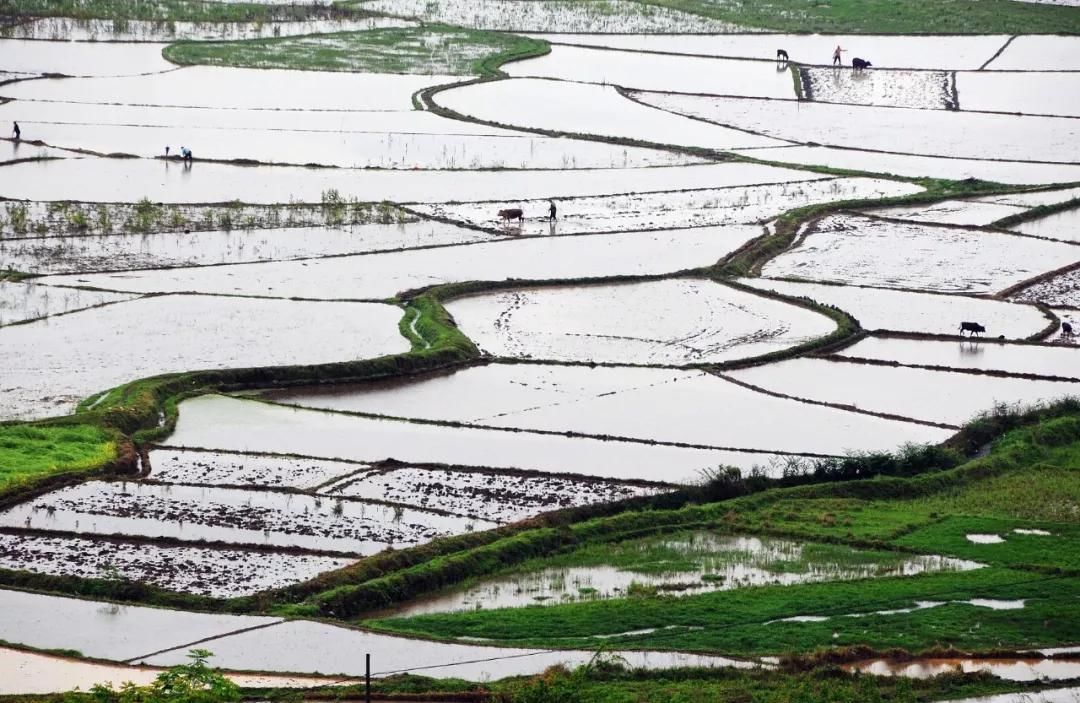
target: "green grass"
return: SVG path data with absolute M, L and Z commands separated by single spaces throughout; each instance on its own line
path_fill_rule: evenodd
M 368 14 L 353 9 L 337 8 L 330 10 L 283 1 L 279 4 L 205 2 L 195 0 L 0 0 L 0 16 L 23 17 L 67 17 L 84 20 L 97 19 L 111 20 L 212 22 L 261 22 L 277 20 L 298 20 L 330 16 L 357 17 Z
M 1072 7 L 998 0 L 804 0 L 638 0 L 645 3 L 689 12 L 746 26 L 801 33 L 926 34 L 1080 34 L 1080 14 Z M 819 63 L 828 63 L 832 46 L 824 43 Z
M 295 37 L 219 42 L 183 42 L 167 46 L 162 54 L 171 62 L 186 65 L 196 64 L 264 68 L 411 74 L 496 75 L 499 66 L 509 60 L 541 55 L 550 51 L 547 42 L 504 33 L 464 29 L 439 25 L 420 27 L 386 28 L 363 31 Z
M 115 459 L 117 454 L 117 442 L 114 434 L 104 429 L 91 425 L 66 425 L 52 426 L 30 425 L 0 425 L 0 492 L 19 487 L 34 479 L 59 472 L 86 470 L 102 466 Z

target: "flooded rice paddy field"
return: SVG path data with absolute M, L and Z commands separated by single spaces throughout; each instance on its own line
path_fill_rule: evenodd
M 742 228 L 736 231 L 705 228 L 680 231 L 641 232 L 575 237 L 548 237 L 509 241 L 508 237 L 484 236 L 498 241 L 465 245 L 351 256 L 206 267 L 55 276 L 39 279 L 52 285 L 87 286 L 109 290 L 149 293 L 193 292 L 207 294 L 334 300 L 383 300 L 402 292 L 464 280 L 488 281 L 602 278 L 606 277 L 669 274 L 714 262 L 760 233 L 754 228 Z M 396 334 L 396 327 L 377 330 L 390 335 Z
M 238 229 L 137 234 L 85 235 L 34 237 L 0 240 L 0 269 L 39 274 L 56 274 L 176 268 L 311 259 L 381 251 L 389 251 L 491 240 L 495 238 L 490 234 L 430 221 L 416 223 L 289 227 L 270 229 Z M 63 289 L 54 286 L 50 288 L 59 296 Z M 37 285 L 39 291 L 49 290 L 45 286 Z
M 128 300 L 132 300 L 136 296 L 106 292 L 44 286 L 31 282 L 0 281 L 0 326 L 32 320 L 45 317 Z
M 1050 322 L 1038 307 L 964 295 L 937 294 L 843 285 L 820 284 L 762 278 L 743 278 L 740 283 L 764 290 L 769 290 L 793 297 L 806 297 L 819 303 L 837 307 L 854 316 L 865 330 L 876 331 L 883 330 L 919 334 L 955 334 L 959 332 L 959 320 L 993 320 L 993 338 L 1003 334 L 1007 339 L 1024 339 L 1040 333 Z
M 597 3 L 578 3 L 561 0 L 547 1 L 490 0 L 478 6 L 468 0 L 441 0 L 437 4 L 419 0 L 366 0 L 364 9 L 407 17 L 416 17 L 427 22 L 440 22 L 473 28 L 512 31 L 534 31 L 539 28 L 554 32 L 612 33 L 623 34 L 629 32 L 652 33 L 692 33 L 711 34 L 746 30 L 724 22 L 659 6 L 646 6 L 625 0 L 603 0 Z
M 923 421 L 959 426 L 999 404 L 1024 406 L 1078 393 L 1078 386 L 1075 382 L 987 376 L 903 367 L 889 367 L 851 362 L 804 358 L 781 362 L 774 365 L 730 372 L 731 377 L 769 390 L 807 399 L 873 412 L 891 414 Z
M 278 396 L 278 401 L 348 412 L 377 412 L 404 418 L 460 422 L 475 426 L 561 433 L 571 431 L 597 436 L 730 449 L 833 455 L 908 442 L 943 440 L 949 433 L 939 428 L 869 416 L 761 393 L 706 373 L 666 369 L 508 364 L 493 364 L 411 382 L 341 393 L 299 392 Z M 764 416 L 793 429 L 779 437 L 756 419 Z M 264 418 L 287 412 L 285 408 L 250 408 Z M 658 472 L 654 479 L 679 483 L 687 479 L 678 473 L 663 475 Z M 453 406 L 432 401 L 450 396 L 460 399 Z M 639 473 L 601 475 L 628 478 L 648 478 Z M 425 425 L 414 430 L 449 430 L 453 428 Z M 368 422 L 377 427 L 380 421 L 352 417 L 353 423 Z M 200 431 L 189 444 L 199 446 Z M 183 436 L 183 416 L 177 434 Z M 534 466 L 508 464 L 522 469 Z M 766 456 L 757 463 L 767 464 Z M 384 426 L 398 424 L 381 421 Z
M 121 579 L 150 584 L 167 590 L 221 598 L 244 596 L 309 580 L 324 572 L 336 570 L 353 563 L 354 559 L 308 554 L 183 546 L 159 546 L 152 543 L 97 538 L 89 534 L 83 537 L 6 533 L 0 535 L 0 569 L 33 571 L 42 574 L 100 579 Z
M 58 42 L 141 42 L 206 41 L 226 41 L 360 31 L 378 28 L 411 26 L 415 23 L 407 20 L 383 17 L 252 22 L 202 22 L 131 20 L 77 19 L 62 17 L 42 17 L 3 27 L 0 31 L 0 36 L 16 39 L 44 40 Z
M 394 636 L 300 620 L 286 622 L 261 630 L 216 638 L 206 643 L 215 653 L 214 663 L 225 668 L 248 671 L 291 672 L 299 671 L 358 676 L 364 673 L 365 661 L 356 652 L 372 652 L 372 676 L 381 677 L 404 672 L 481 681 L 507 676 L 538 673 L 559 664 L 575 667 L 588 662 L 596 654 L 592 651 L 520 649 L 428 641 Z M 755 663 L 722 657 L 672 652 L 622 651 L 618 653 L 633 668 L 661 669 L 666 668 L 727 666 L 750 667 Z M 179 649 L 149 657 L 140 662 L 160 666 L 171 666 L 185 661 L 186 651 Z
M 724 59 L 650 54 L 568 46 L 555 46 L 550 54 L 534 60 L 512 64 L 506 68 L 509 75 L 522 78 L 544 78 L 674 92 L 749 96 L 782 99 L 796 99 L 791 73 L 786 69 L 780 70 L 770 63 L 760 62 L 749 63 Z
M 596 34 L 576 33 L 572 35 L 562 34 L 537 34 L 533 35 L 555 43 L 586 46 L 596 46 L 635 51 L 752 59 L 775 62 L 776 48 L 781 47 L 787 51 L 791 61 L 803 64 L 829 64 L 833 48 L 838 44 L 847 49 L 849 56 L 871 55 L 875 64 L 885 68 L 902 69 L 977 70 L 992 57 L 1010 38 L 1002 35 L 970 36 L 829 35 L 772 33 L 761 35 L 740 33 L 717 36 L 708 36 L 618 33 Z
M 1061 346 L 1036 346 L 1003 344 L 996 341 L 967 340 L 963 341 L 939 341 L 900 339 L 868 338 L 837 353 L 841 357 L 896 362 L 905 365 L 943 367 L 1047 376 L 1076 379 L 1080 376 L 1080 348 Z
M 796 246 L 768 262 L 762 269 L 762 274 L 774 278 L 789 277 L 816 281 L 946 293 L 993 294 L 1045 272 L 1077 262 L 1080 249 L 1072 245 L 976 229 L 950 228 L 918 223 L 893 222 L 848 215 L 830 215 L 820 220 Z M 1001 257 L 1004 251 L 1011 252 L 1008 258 Z
M 525 289 L 471 297 L 451 302 L 447 307 L 463 331 L 482 348 L 495 356 L 560 361 L 678 365 L 719 362 L 752 357 L 800 345 L 833 332 L 836 326 L 832 320 L 813 311 L 702 280 L 678 279 L 663 281 L 607 286 Z M 572 320 L 565 317 L 568 310 L 573 310 Z
M 85 661 L 60 656 L 0 647 L 0 669 L 6 674 L 0 682 L 0 694 L 35 694 L 62 693 L 76 689 L 87 690 L 98 684 L 104 685 L 121 682 L 132 682 L 141 686 L 152 683 L 162 669 L 153 667 L 114 665 Z M 226 677 L 241 687 L 262 688 L 307 688 L 347 683 L 339 677 L 285 676 L 279 675 L 226 673 Z
M 788 182 L 674 192 L 664 192 L 561 200 L 557 207 L 558 222 L 554 228 L 548 218 L 548 201 L 526 201 L 517 203 L 524 210 L 528 221 L 512 226 L 511 232 L 527 234 L 562 234 L 659 229 L 746 224 L 764 222 L 786 211 L 809 203 L 905 195 L 917 192 L 910 184 L 874 179 L 821 179 L 807 172 L 773 170 L 772 176 L 778 180 L 792 178 Z M 499 208 L 496 203 L 468 203 L 414 207 L 416 211 L 473 226 L 492 227 Z
M 367 555 L 389 548 L 397 549 L 430 541 L 436 537 L 493 527 L 494 523 L 355 500 L 331 500 L 300 494 L 212 487 L 93 481 L 50 493 L 0 513 L 0 525 L 55 532 L 106 535 L 138 535 L 190 542 L 224 543 L 326 551 L 352 555 Z
M 959 571 L 981 568 L 976 562 L 926 555 L 917 556 L 870 552 L 781 539 L 720 535 L 708 531 L 648 538 L 607 545 L 602 554 L 592 550 L 552 559 L 566 564 L 527 566 L 507 575 L 487 578 L 463 590 L 456 589 L 408 602 L 383 614 L 398 617 L 437 613 L 556 604 L 610 598 L 623 598 L 652 589 L 672 597 L 763 585 L 784 585 L 889 576 L 911 576 L 938 571 Z
M 409 342 L 396 331 L 402 310 L 390 305 L 355 303 L 326 303 L 198 296 L 158 296 L 103 306 L 0 329 L 0 364 L 5 370 L 0 398 L 0 419 L 25 419 L 70 414 L 82 399 L 140 377 L 192 370 L 342 361 L 408 351 Z
M 815 102 L 938 110 L 956 109 L 954 74 L 942 71 L 866 71 L 857 73 L 840 68 L 811 67 L 798 69 L 803 92 L 807 99 Z
M 635 100 L 676 115 L 698 118 L 773 139 L 804 144 L 810 142 L 838 147 L 867 149 L 898 153 L 966 158 L 986 158 L 986 143 L 995 143 L 994 157 L 999 159 L 1032 160 L 1061 163 L 1076 163 L 1080 158 L 1077 145 L 1080 128 L 1073 120 L 1063 117 L 1020 116 L 986 113 L 904 109 L 858 105 L 847 105 L 633 92 Z M 901 143 L 894 138 L 897 134 L 905 135 Z M 843 131 L 835 128 L 838 123 L 845 123 Z
M 1080 268 L 1070 270 L 1036 282 L 1018 291 L 1010 297 L 1014 300 L 1025 302 L 1040 302 L 1050 306 L 1068 308 L 1075 316 L 1075 311 L 1080 308 Z
M 548 474 L 570 474 L 616 480 L 685 483 L 700 480 L 702 470 L 722 464 L 748 468 L 767 463 L 776 456 L 773 452 L 731 451 L 504 430 L 453 427 L 365 417 L 275 405 L 220 396 L 207 396 L 183 402 L 176 430 L 169 438 L 170 445 L 240 452 L 259 451 L 365 462 L 393 459 L 406 463 L 443 463 L 484 468 L 524 470 Z
M 1041 279 L 1078 261 L 1073 210 L 1012 226 L 1012 236 L 985 227 L 1007 216 L 1077 197 L 1077 188 L 881 208 L 864 201 L 918 194 L 924 185 L 879 174 L 1034 184 L 1080 182 L 1071 69 L 1080 67 L 1080 41 L 1066 37 L 904 37 L 724 34 L 738 27 L 669 9 L 613 0 L 595 3 L 374 0 L 363 7 L 465 26 L 557 32 L 550 55 L 505 65 L 506 78 L 439 91 L 431 100 L 451 113 L 414 109 L 416 92 L 460 77 L 172 66 L 161 57 L 162 42 L 323 33 L 412 23 L 393 18 L 221 24 L 36 20 L 9 27 L 0 45 L 6 60 L 0 120 L 21 122 L 24 142 L 0 141 L 0 198 L 21 200 L 0 207 L 0 269 L 48 276 L 0 283 L 0 420 L 61 415 L 112 387 L 161 372 L 330 363 L 408 352 L 399 306 L 363 303 L 446 282 L 493 281 L 514 286 L 447 302 L 458 328 L 494 360 L 455 371 L 347 385 L 267 389 L 252 398 L 209 394 L 181 402 L 175 432 L 150 449 L 142 480 L 85 482 L 47 492 L 0 512 L 0 571 L 142 582 L 167 590 L 226 599 L 293 585 L 373 555 L 573 508 L 662 493 L 728 465 L 780 477 L 791 460 L 888 450 L 908 442 L 942 442 L 967 418 L 996 404 L 1029 403 L 1075 392 L 1075 378 L 1073 353 L 1058 330 L 1043 345 L 871 336 L 827 358 L 799 358 L 718 374 L 670 367 L 735 361 L 819 340 L 837 329 L 833 320 L 808 308 L 676 273 L 713 266 L 775 228 L 772 220 L 795 208 L 849 200 L 871 215 L 828 215 L 786 250 L 739 279 L 752 287 L 840 307 L 869 330 L 954 336 L 969 319 L 1012 342 L 1046 333 L 1050 318 L 1029 302 L 1049 303 L 1063 321 L 1078 307 L 1074 272 Z M 374 651 L 377 676 L 404 670 L 481 680 L 588 662 L 592 652 L 533 650 L 415 640 L 313 622 L 189 613 L 0 590 L 0 640 L 123 662 L 181 663 L 193 641 L 215 652 L 215 666 L 267 672 L 362 674 L 361 651 Z M 775 538 L 694 534 L 660 538 L 663 559 L 628 563 L 617 549 L 581 563 L 547 564 L 407 605 L 406 613 L 543 604 L 641 593 L 683 595 L 735 588 L 963 570 L 981 565 L 932 554 L 875 552 Z M 90 684 L 101 676 L 146 677 L 152 672 L 0 651 L 0 691 L 35 692 L 41 678 Z M 623 652 L 631 666 L 751 666 L 751 662 L 679 653 Z M 836 43 L 876 64 L 863 74 L 823 67 Z M 851 616 L 908 612 L 953 602 L 976 608 L 1024 608 L 1026 603 L 958 598 Z M 1058 672 L 1044 662 L 1015 662 L 994 673 L 1021 681 Z M 194 150 L 193 165 L 157 159 L 182 144 Z M 801 65 L 801 103 L 792 66 L 772 61 L 779 46 Z M 865 177 L 808 171 L 807 164 L 856 169 Z M 523 207 L 525 222 L 499 222 L 499 209 Z M 602 280 L 639 274 L 667 278 L 645 284 Z M 990 297 L 1036 278 L 1010 301 Z M 558 203 L 559 221 L 546 220 L 548 200 Z M 813 619 L 793 604 L 786 620 Z M 22 80 L 49 72 L 81 77 Z

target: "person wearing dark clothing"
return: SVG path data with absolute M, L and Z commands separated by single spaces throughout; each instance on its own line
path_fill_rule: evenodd
M 17 122 L 13 122 L 13 134 L 16 141 L 20 140 L 21 136 L 21 130 Z
M 554 201 L 549 201 L 549 220 L 553 221 L 557 219 L 557 209 Z
M 841 65 L 841 53 L 847 50 L 842 49 L 840 45 L 837 45 L 833 53 L 833 65 L 837 66 Z

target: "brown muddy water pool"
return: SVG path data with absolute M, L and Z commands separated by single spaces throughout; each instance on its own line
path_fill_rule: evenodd
M 585 566 L 554 567 L 486 579 L 471 587 L 419 599 L 377 615 L 403 617 L 423 614 L 542 605 L 625 597 L 640 593 L 659 593 L 673 597 L 765 585 L 784 585 L 875 577 L 909 576 L 936 571 L 963 571 L 982 567 L 976 562 L 931 555 L 871 555 L 856 549 L 840 548 L 843 554 L 830 560 L 831 549 L 784 539 L 721 535 L 703 532 L 653 538 L 612 545 L 611 552 L 625 556 L 660 548 L 655 562 L 642 559 L 626 566 L 599 563 Z

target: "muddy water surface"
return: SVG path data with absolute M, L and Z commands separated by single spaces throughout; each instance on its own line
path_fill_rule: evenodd
M 1056 213 L 1037 219 L 1014 225 L 1009 229 L 1027 234 L 1070 242 L 1080 243 L 1080 206 L 1073 209 Z
M 845 668 L 881 676 L 900 676 L 910 678 L 926 679 L 935 676 L 959 671 L 965 673 L 985 672 L 997 677 L 1013 681 L 1060 680 L 1080 677 L 1080 661 L 1057 661 L 1049 659 L 918 659 L 913 661 L 897 662 L 886 660 L 876 660 L 849 665 Z
M 368 470 L 367 466 L 363 464 L 330 461 L 308 458 L 197 451 L 164 447 L 151 450 L 149 457 L 152 468 L 150 476 L 154 481 L 185 484 L 238 485 L 311 489 L 341 477 Z
M 1080 377 L 1080 348 L 1062 346 L 1009 345 L 991 341 L 943 341 L 869 338 L 843 350 L 837 354 L 843 357 L 893 361 L 909 365 L 927 365 L 982 370 L 990 370 L 1071 378 Z M 1074 393 L 1080 393 L 1078 384 Z M 987 320 L 986 325 L 994 324 Z

